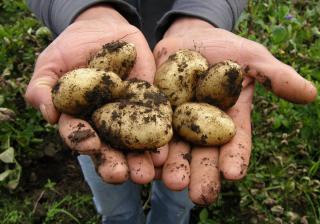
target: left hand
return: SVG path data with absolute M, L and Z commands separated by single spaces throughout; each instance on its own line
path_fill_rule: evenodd
M 264 85 L 277 95 L 291 102 L 304 104 L 314 101 L 317 95 L 317 90 L 312 84 L 301 76 L 291 67 L 279 61 L 262 45 L 246 39 L 225 30 L 219 29 L 200 19 L 183 17 L 176 20 L 169 28 L 162 39 L 156 46 L 154 52 L 154 56 L 158 67 L 172 54 L 181 49 L 192 49 L 201 53 L 212 64 L 228 59 L 235 61 L 241 65 L 245 72 L 242 92 L 236 104 L 226 112 L 231 116 L 237 127 L 237 133 L 231 141 L 220 148 L 216 147 L 196 147 L 191 150 L 189 145 L 184 142 L 171 142 L 169 145 L 169 154 L 162 172 L 162 177 L 164 182 L 167 187 L 173 190 L 182 190 L 189 185 L 189 196 L 194 203 L 202 205 L 207 205 L 213 202 L 218 196 L 220 189 L 220 171 L 227 180 L 238 180 L 242 178 L 246 175 L 250 157 L 252 141 L 251 140 L 251 108 L 254 91 L 254 79 Z M 184 155 L 191 151 L 191 159 L 190 166 Z

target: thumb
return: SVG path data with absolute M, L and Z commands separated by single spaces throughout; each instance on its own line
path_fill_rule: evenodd
M 129 79 L 135 78 L 143 80 L 148 82 L 151 83 L 153 82 L 154 76 L 156 70 L 155 61 L 151 50 L 147 42 L 142 33 L 138 32 L 133 35 L 128 35 L 124 40 L 128 42 L 130 42 L 134 44 L 137 52 L 137 56 L 135 64 L 128 77 Z
M 37 75 L 40 73 L 36 70 L 29 84 L 26 91 L 25 96 L 26 101 L 36 108 L 40 110 L 45 120 L 52 124 L 57 123 L 59 116 L 59 112 L 55 108 L 52 102 L 52 96 L 51 91 L 54 86 L 58 80 L 58 76 L 53 73 L 48 71 L 41 73 L 46 75 Z

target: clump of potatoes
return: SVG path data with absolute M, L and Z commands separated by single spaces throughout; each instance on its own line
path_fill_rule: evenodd
M 152 150 L 160 147 L 168 143 L 172 137 L 173 133 L 172 126 L 172 109 L 169 101 L 163 93 L 156 87 L 146 81 L 138 80 L 132 80 L 124 81 L 120 78 L 125 78 L 133 67 L 136 56 L 136 51 L 132 43 L 121 42 L 113 42 L 103 46 L 102 49 L 95 54 L 88 63 L 88 68 L 80 68 L 69 72 L 59 79 L 57 83 L 52 90 L 52 99 L 55 106 L 60 112 L 89 119 L 93 124 L 102 140 L 115 148 L 126 150 Z
M 231 118 L 223 111 L 233 106 L 236 102 L 240 94 L 242 86 L 243 74 L 240 65 L 234 62 L 229 60 L 210 66 L 205 58 L 199 52 L 188 50 L 180 50 L 168 58 L 158 69 L 155 76 L 155 84 L 160 90 L 166 94 L 171 104 L 175 108 L 173 116 L 173 126 L 176 133 L 185 140 L 196 145 L 211 146 L 215 146 L 224 144 L 231 140 L 236 132 L 236 128 Z
M 150 150 L 158 148 L 168 143 L 173 135 L 173 127 L 177 134 L 187 141 L 194 144 L 207 146 L 220 145 L 227 143 L 236 134 L 236 128 L 231 118 L 223 111 L 233 106 L 236 102 L 241 91 L 243 76 L 240 65 L 229 60 L 210 66 L 206 59 L 200 53 L 190 50 L 181 50 L 170 56 L 158 69 L 155 75 L 155 86 L 143 80 L 121 80 L 127 77 L 134 64 L 136 57 L 136 51 L 133 44 L 122 42 L 113 42 L 103 46 L 101 50 L 91 57 L 86 68 L 81 68 L 68 72 L 60 79 L 52 90 L 52 99 L 55 106 L 60 112 L 89 119 L 96 129 L 101 139 L 115 148 L 127 150 Z

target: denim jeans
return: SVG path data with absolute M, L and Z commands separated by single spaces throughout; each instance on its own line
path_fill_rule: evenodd
M 93 196 L 93 200 L 98 213 L 102 215 L 103 219 L 103 224 L 140 224 L 144 223 L 153 224 L 185 224 L 189 223 L 190 212 L 194 205 L 188 197 L 188 191 L 174 192 L 165 187 L 162 181 L 154 181 L 152 184 L 151 209 L 146 219 L 144 215 L 141 204 L 140 193 L 140 186 L 128 181 L 120 185 L 114 185 L 103 182 L 96 172 L 92 161 L 90 157 L 85 155 L 80 155 L 78 158 L 80 164 L 86 181 L 91 189 Z

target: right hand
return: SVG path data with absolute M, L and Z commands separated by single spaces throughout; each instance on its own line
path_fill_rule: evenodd
M 94 131 L 88 122 L 73 117 L 65 114 L 60 114 L 55 108 L 52 102 L 51 95 L 52 87 L 57 83 L 58 79 L 67 72 L 76 68 L 86 66 L 87 62 L 91 55 L 97 51 L 105 44 L 114 41 L 126 41 L 135 45 L 137 52 L 137 58 L 134 66 L 128 78 L 138 78 L 152 83 L 154 74 L 156 69 L 153 55 L 142 33 L 135 27 L 129 24 L 119 13 L 109 6 L 103 5 L 96 5 L 81 13 L 71 25 L 63 31 L 39 56 L 37 60 L 32 78 L 27 88 L 25 96 L 26 100 L 34 107 L 40 110 L 45 120 L 52 124 L 58 122 L 60 135 L 67 145 L 72 149 L 84 154 L 89 154 L 94 155 L 97 151 L 101 157 L 98 169 L 104 181 L 111 183 L 121 183 L 125 181 L 129 178 L 129 169 L 131 180 L 136 183 L 142 184 L 150 182 L 154 178 L 155 174 L 154 164 L 159 167 L 165 162 L 167 150 L 161 150 L 160 154 L 155 154 L 147 152 L 143 153 L 130 153 L 125 156 L 121 152 L 102 144 L 98 136 Z M 72 141 L 72 136 L 79 130 L 91 133 L 88 138 L 78 141 Z

